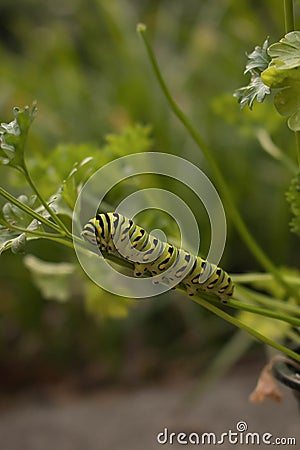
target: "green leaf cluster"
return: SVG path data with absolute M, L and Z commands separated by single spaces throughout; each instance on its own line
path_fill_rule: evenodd
M 277 111 L 283 116 L 288 118 L 288 126 L 293 131 L 300 131 L 300 125 L 300 31 L 292 31 L 284 36 L 279 42 L 273 44 L 268 47 L 268 38 L 264 43 L 262 47 L 257 46 L 253 52 L 248 55 L 248 60 L 244 73 L 251 73 L 251 80 L 248 85 L 235 91 L 234 95 L 238 100 L 242 108 L 246 105 L 252 108 L 254 100 L 262 102 L 267 94 L 271 94 L 271 90 L 275 90 L 274 103 Z
M 279 113 L 283 116 L 288 118 L 288 126 L 293 131 L 300 131 L 300 31 L 294 31 L 287 34 L 277 43 L 272 44 L 267 51 L 272 59 L 268 67 L 261 75 L 263 82 L 272 89 L 279 89 L 274 98 L 274 103 Z
M 24 155 L 25 145 L 29 129 L 37 111 L 36 105 L 34 102 L 31 107 L 27 106 L 23 109 L 15 107 L 13 111 L 14 113 L 15 119 L 9 123 L 1 123 L 0 132 L 0 146 L 1 150 L 0 155 L 0 161 L 2 164 L 6 164 L 19 170 L 24 172 Z
M 266 39 L 262 47 L 256 46 L 253 52 L 248 55 L 248 61 L 245 69 L 244 74 L 250 73 L 251 77 L 250 83 L 247 86 L 237 89 L 234 94 L 240 104 L 241 108 L 245 107 L 247 105 L 252 108 L 254 100 L 261 102 L 263 101 L 266 95 L 270 94 L 270 88 L 262 81 L 261 74 L 268 66 L 270 59 L 267 52 L 268 44 L 268 39 Z
M 0 214 L 0 254 L 4 251 L 10 248 L 13 253 L 24 253 L 27 237 L 25 232 L 21 232 L 16 228 L 27 230 L 30 232 L 41 229 L 40 223 L 35 219 L 32 220 L 32 217 L 13 203 L 7 201 L 4 205 Z M 22 194 L 17 199 L 19 203 L 25 205 L 29 208 L 33 207 L 36 201 L 36 195 L 28 196 Z M 32 235 L 30 235 L 31 239 Z
M 29 128 L 36 113 L 36 105 L 30 108 L 14 109 L 15 118 L 10 124 L 2 124 L 1 135 L 1 144 L 4 155 L 0 160 L 2 164 L 18 170 L 22 174 L 24 190 L 24 178 L 33 194 L 29 195 L 22 194 L 17 197 L 1 188 L 0 195 L 8 201 L 2 204 L 0 215 L 0 253 L 10 249 L 15 253 L 24 253 L 28 251 L 26 247 L 27 241 L 46 239 L 73 248 L 72 235 L 70 228 L 74 206 L 79 192 L 86 181 L 94 172 L 116 158 L 129 154 L 149 150 L 153 144 L 150 137 L 151 127 L 138 124 L 129 125 L 120 133 L 107 135 L 103 146 L 90 143 L 60 145 L 45 157 L 38 152 L 33 159 L 30 154 L 25 159 L 25 145 Z M 76 273 L 76 282 L 80 291 L 85 294 L 85 305 L 87 311 L 97 317 L 122 317 L 126 315 L 131 302 L 127 301 L 112 301 L 112 296 L 91 283 L 88 279 L 82 277 L 71 262 L 49 262 L 27 253 L 23 261 L 30 274 L 34 284 L 42 294 L 43 298 L 63 302 L 71 299 L 74 294 L 74 274 Z M 116 192 L 111 198 L 111 202 L 118 201 L 119 197 Z M 113 203 L 108 209 L 114 209 Z M 38 180 L 37 186 L 33 180 Z

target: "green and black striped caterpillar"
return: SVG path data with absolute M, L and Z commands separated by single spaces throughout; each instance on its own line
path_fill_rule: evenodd
M 117 213 L 98 214 L 85 225 L 81 234 L 85 240 L 99 247 L 100 251 L 120 256 L 133 263 L 135 276 L 149 275 L 159 282 L 175 287 L 184 286 L 189 296 L 193 296 L 197 292 L 214 293 L 224 304 L 232 296 L 234 285 L 229 275 L 222 269 L 198 256 L 194 256 L 182 249 L 163 241 L 148 233 L 142 228 L 134 224 L 132 220 Z

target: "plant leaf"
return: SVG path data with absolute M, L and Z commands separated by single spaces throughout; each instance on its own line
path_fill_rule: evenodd
M 261 73 L 267 68 L 270 61 L 270 58 L 267 51 L 268 45 L 268 38 L 264 42 L 262 47 L 256 46 L 253 52 L 248 55 L 248 61 L 245 69 L 244 74 L 251 73 L 251 79 L 248 85 L 238 89 L 234 92 L 233 96 L 237 98 L 239 103 L 242 108 L 248 105 L 251 110 L 253 105 L 254 100 L 256 100 L 260 103 L 263 102 L 266 95 L 270 94 L 270 88 L 265 84 L 261 78 Z
M 249 54 L 247 55 L 248 57 L 248 62 L 245 69 L 244 74 L 254 71 L 258 73 L 258 74 L 265 70 L 268 66 L 270 61 L 270 58 L 267 50 L 269 45 L 268 38 L 264 41 L 264 42 L 262 47 L 258 46 L 256 46 L 254 50 Z
M 0 132 L 0 148 L 3 152 L 0 152 L 0 163 L 8 165 L 24 172 L 24 150 L 27 137 L 30 126 L 36 114 L 37 108 L 34 102 L 31 107 L 27 106 L 23 109 L 20 109 L 16 107 L 13 110 L 15 118 L 11 123 L 1 123 Z
M 72 170 L 67 177 L 63 182 L 61 189 L 61 195 L 64 200 L 68 206 L 73 210 L 77 199 L 79 190 L 81 189 L 83 180 L 90 174 L 92 173 L 93 167 L 87 168 L 85 167 L 93 161 L 93 157 L 88 157 L 79 163 L 75 163 Z
M 149 151 L 152 145 L 152 139 L 150 138 L 150 134 L 152 129 L 151 126 L 142 125 L 138 124 L 134 124 L 125 128 L 120 134 L 109 134 L 105 136 L 106 141 L 107 143 L 102 150 L 115 158 L 133 153 Z
M 247 104 L 251 110 L 254 100 L 257 100 L 257 102 L 262 103 L 266 95 L 270 94 L 270 88 L 264 84 L 260 76 L 259 75 L 255 76 L 253 75 L 250 82 L 247 86 L 240 88 L 233 94 L 238 100 L 240 104 L 241 108 L 244 108 Z
M 275 96 L 274 103 L 276 108 L 281 115 L 288 118 L 288 126 L 293 131 L 300 131 L 300 32 L 296 31 L 289 33 L 277 43 L 270 46 L 268 51 L 272 59 L 269 66 L 261 75 L 263 82 L 272 89 L 281 89 Z
M 3 206 L 2 210 L 5 221 L 12 225 L 17 225 L 21 227 L 26 228 L 32 220 L 32 218 L 17 206 L 10 202 L 6 202 Z M 36 200 L 35 194 L 29 197 L 23 194 L 16 198 L 20 202 L 32 208 Z
M 12 237 L 12 233 L 4 227 L 0 227 L 0 255 L 5 251 L 6 251 L 13 248 L 16 249 L 18 248 L 18 240 L 20 236 L 20 233 L 16 236 Z
M 25 266 L 30 272 L 34 283 L 41 292 L 44 298 L 48 300 L 55 300 L 60 302 L 64 302 L 71 298 L 72 292 L 72 276 L 75 270 L 75 266 L 71 263 L 61 262 L 53 263 L 44 261 L 30 254 L 24 257 L 23 261 Z
M 11 249 L 13 253 L 24 253 L 26 241 L 38 238 L 30 233 L 23 232 L 13 228 L 17 227 L 31 231 L 38 230 L 43 232 L 43 227 L 35 218 L 33 221 L 31 216 L 27 214 L 17 206 L 10 202 L 6 202 L 3 206 L 0 216 L 0 254 L 6 250 Z M 35 194 L 29 197 L 23 194 L 17 198 L 20 202 L 32 208 L 36 200 Z
M 269 48 L 268 53 L 272 59 L 270 65 L 274 65 L 278 68 L 284 69 L 285 70 L 299 67 L 300 63 L 300 31 L 292 31 L 287 34 L 277 43 L 272 44 Z
M 16 254 L 25 253 L 26 239 L 26 235 L 27 234 L 23 233 L 21 234 L 12 240 L 11 244 L 11 248 L 12 252 Z

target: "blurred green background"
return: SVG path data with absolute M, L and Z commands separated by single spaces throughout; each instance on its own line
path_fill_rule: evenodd
M 141 40 L 136 31 L 137 22 L 144 22 L 169 88 L 185 112 L 213 149 L 231 188 L 232 194 L 249 227 L 265 250 L 277 265 L 296 265 L 298 260 L 295 240 L 288 231 L 289 211 L 284 197 L 292 174 L 261 149 L 256 132 L 261 128 L 268 131 L 277 145 L 293 158 L 294 138 L 281 117 L 275 112 L 270 99 L 250 111 L 241 111 L 231 93 L 249 81 L 243 74 L 247 53 L 270 36 L 270 42 L 277 41 L 284 33 L 282 1 L 228 0 L 54 0 L 50 2 L 33 0 L 2 0 L 0 7 L 0 111 L 2 123 L 12 120 L 12 107 L 38 102 L 38 116 L 33 125 L 27 149 L 27 157 L 32 174 L 45 197 L 54 193 L 75 162 L 108 147 L 113 152 L 111 140 L 106 136 L 114 134 L 126 137 L 126 130 L 136 129 L 136 123 L 143 127 L 144 150 L 164 151 L 186 158 L 195 163 L 212 179 L 208 165 L 183 127 L 170 111 L 154 77 Z M 79 266 L 68 282 L 74 287 L 66 301 L 55 301 L 55 295 L 44 298 L 23 263 L 24 255 L 1 254 L 0 296 L 0 368 L 1 388 L 12 389 L 39 381 L 57 380 L 66 374 L 74 374 L 85 383 L 101 383 L 118 380 L 132 382 L 178 371 L 198 375 L 236 330 L 173 291 L 156 299 L 132 302 L 106 294 L 87 280 Z M 241 241 L 228 217 L 228 238 L 222 264 L 230 273 L 261 270 Z M 29 244 L 28 252 L 46 261 L 76 261 L 72 251 L 46 242 L 38 241 Z M 14 194 L 28 193 L 20 177 L 1 166 L 0 174 L 3 185 Z M 203 246 L 207 245 L 210 231 L 204 227 Z M 197 219 L 201 221 L 198 205 L 193 205 Z

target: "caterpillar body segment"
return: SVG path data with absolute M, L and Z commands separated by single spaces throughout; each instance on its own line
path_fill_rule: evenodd
M 145 275 L 152 276 L 155 283 L 162 282 L 173 287 L 184 287 L 189 295 L 193 296 L 198 292 L 205 292 L 215 294 L 224 304 L 232 296 L 234 287 L 233 283 L 229 275 L 221 268 L 205 260 L 171 244 L 162 241 L 135 224 L 132 220 L 118 213 L 102 213 L 89 220 L 81 233 L 84 239 L 93 245 L 97 245 L 101 251 L 120 256 L 134 264 L 134 275 L 138 277 Z

